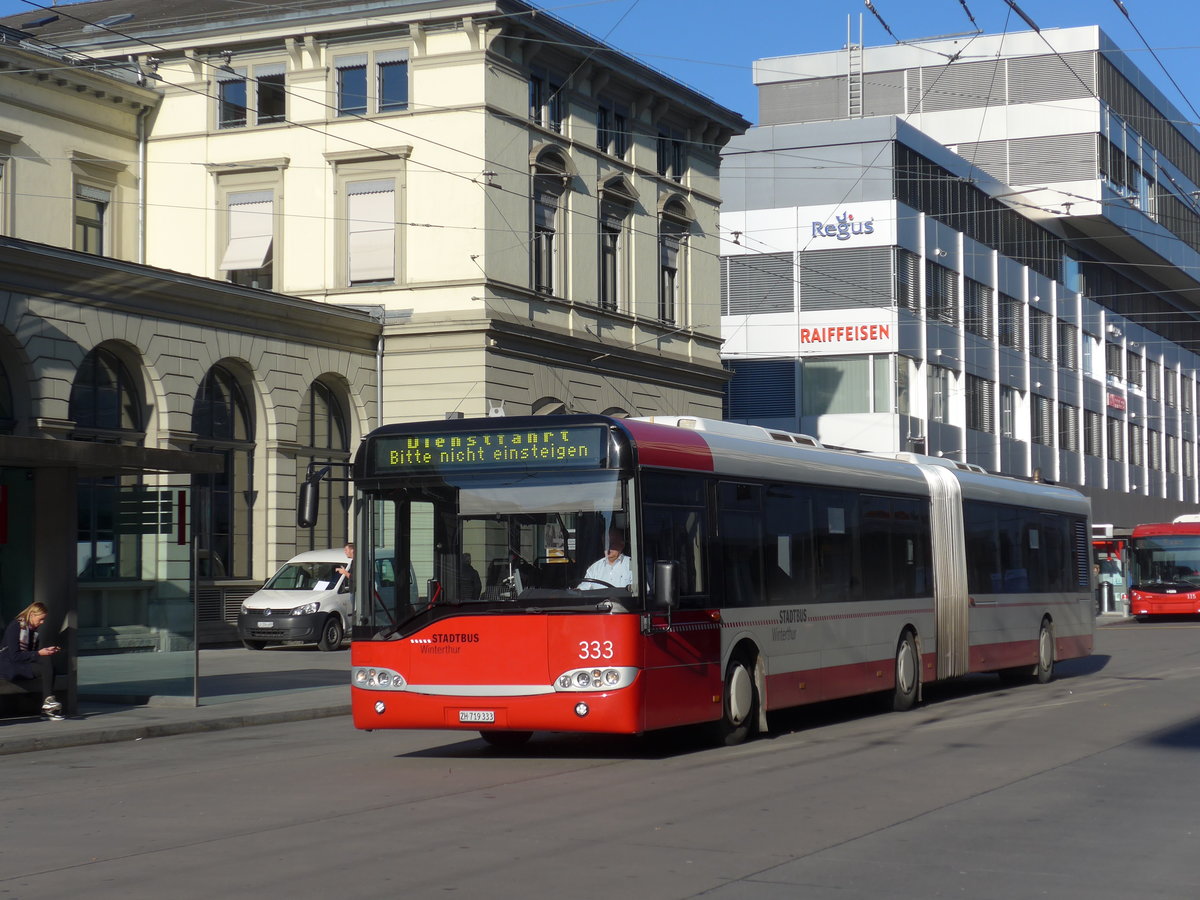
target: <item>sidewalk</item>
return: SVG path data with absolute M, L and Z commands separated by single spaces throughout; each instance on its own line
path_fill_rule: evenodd
M 0 719 L 0 755 L 181 734 L 350 714 L 349 649 L 326 653 L 307 646 L 280 646 L 254 652 L 243 648 L 207 648 L 200 650 L 199 707 L 177 697 L 154 697 L 142 705 L 97 702 L 82 696 L 77 715 L 60 722 L 37 717 Z M 114 665 L 129 657 L 113 657 Z

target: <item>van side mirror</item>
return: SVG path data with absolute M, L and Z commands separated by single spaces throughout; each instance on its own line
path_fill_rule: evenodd
M 654 568 L 655 588 L 655 603 L 659 608 L 668 609 L 675 609 L 679 603 L 680 564 L 676 561 L 659 560 L 655 562 Z
M 297 526 L 301 528 L 313 528 L 318 521 L 319 507 L 319 481 L 313 480 L 305 480 L 300 486 L 297 507 Z

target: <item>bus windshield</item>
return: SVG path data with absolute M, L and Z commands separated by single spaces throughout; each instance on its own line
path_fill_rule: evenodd
M 1132 543 L 1132 587 L 1138 590 L 1153 592 L 1174 590 L 1193 591 L 1200 587 L 1200 535 L 1159 535 L 1135 538 Z
M 531 609 L 594 610 L 599 602 L 614 608 L 630 609 L 639 593 L 627 484 L 614 470 L 583 473 L 508 473 L 461 474 L 431 483 L 367 493 L 375 545 L 395 546 L 398 558 L 407 553 L 417 592 L 377 591 L 371 609 L 360 609 L 360 624 L 378 628 L 394 628 L 413 616 L 440 607 L 471 607 L 475 611 L 513 612 Z M 591 566 L 607 556 L 617 561 L 604 567 Z M 404 572 L 402 557 L 394 568 Z

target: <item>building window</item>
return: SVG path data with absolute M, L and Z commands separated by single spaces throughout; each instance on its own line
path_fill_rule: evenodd
M 1175 475 L 1179 474 L 1179 440 L 1176 436 L 1170 435 L 1166 435 L 1166 450 L 1167 468 L 1168 474 Z
M 69 404 L 69 415 L 75 424 L 75 436 L 114 441 L 122 437 L 135 436 L 138 444 L 145 428 L 143 409 L 137 382 L 123 362 L 111 350 L 98 346 L 87 355 L 77 371 L 71 390 Z
M 656 144 L 656 170 L 659 175 L 680 182 L 684 179 L 686 168 L 686 154 L 684 136 L 678 131 L 671 129 L 660 129 Z
M 1109 415 L 1106 419 L 1107 423 L 1108 455 L 1109 461 L 1120 462 L 1124 460 L 1124 444 L 1123 421 Z
M 274 192 L 270 190 L 232 191 L 227 194 L 227 242 L 218 268 L 225 273 L 230 282 L 250 287 L 271 289 L 273 285 L 273 255 L 275 211 L 274 206 Z
M 929 422 L 946 423 L 950 422 L 950 395 L 951 373 L 947 368 L 929 364 L 927 378 L 928 402 L 928 418 Z
M 1105 370 L 1107 375 L 1118 379 L 1122 377 L 1122 349 L 1120 345 L 1110 342 L 1105 342 Z
M 1053 446 L 1054 438 L 1054 426 L 1053 403 L 1049 397 L 1033 394 L 1031 398 L 1031 438 L 1034 443 L 1047 446 Z
M 255 66 L 254 71 L 256 85 L 255 122 L 259 125 L 284 122 L 286 118 L 286 99 L 285 68 L 283 64 L 274 64 L 267 66 Z
M 896 301 L 898 306 L 915 312 L 919 311 L 920 305 L 919 285 L 920 257 L 916 254 L 898 247 L 895 252 L 895 281 Z
M 1153 400 L 1158 400 L 1161 395 L 1161 375 L 1162 371 L 1159 363 L 1155 361 L 1147 359 L 1146 364 L 1146 392 L 1148 397 Z
M 1181 381 L 1180 393 L 1182 398 L 1182 410 L 1189 413 L 1193 410 L 1193 399 L 1195 387 L 1195 383 L 1192 378 L 1184 377 Z M 1172 407 L 1176 406 L 1176 392 L 1175 387 L 1176 383 L 1173 371 L 1167 379 L 1166 390 L 1166 403 Z
M 926 305 L 926 315 L 928 319 L 934 319 L 952 324 L 957 322 L 958 314 L 958 274 L 952 270 L 931 261 L 926 260 L 926 285 L 925 289 Z
M 240 385 L 230 371 L 222 366 L 214 366 L 205 377 L 193 406 L 192 429 L 198 436 L 192 450 L 218 454 L 225 460 L 222 472 L 193 476 L 193 488 L 196 493 L 194 531 L 198 547 L 199 576 L 203 578 L 247 577 L 251 575 L 254 434 L 252 410 Z
M 314 464 L 350 463 L 350 433 L 346 414 L 334 391 L 328 386 L 319 381 L 312 384 L 300 410 L 297 439 L 302 449 L 298 458 L 296 491 L 305 479 L 305 457 Z M 351 505 L 352 491 L 344 478 L 333 478 L 320 481 L 320 490 L 326 494 L 319 506 L 319 518 L 312 528 L 298 530 L 304 549 L 313 550 L 344 545 L 348 535 L 348 516 Z M 335 472 L 341 473 L 347 470 L 335 465 Z
M 965 382 L 967 428 L 988 433 L 995 433 L 994 416 L 994 382 L 967 373 Z
M 966 330 L 986 339 L 993 338 L 993 293 L 991 288 L 967 277 L 964 283 L 965 288 L 964 301 L 964 326 Z
M 247 124 L 247 92 L 246 69 L 242 68 L 221 73 L 217 79 L 218 106 L 217 123 L 219 129 L 242 127 Z
M 1149 468 L 1156 471 L 1162 471 L 1162 441 L 1163 435 L 1159 432 L 1153 429 L 1147 429 L 1147 436 L 1148 458 Z
M 394 178 L 385 178 L 360 181 L 351 181 L 346 184 L 346 261 L 347 281 L 351 285 L 394 282 L 396 274 L 396 191 Z
M 1103 430 L 1102 417 L 1100 413 L 1092 410 L 1085 410 L 1084 416 L 1085 430 L 1085 451 L 1087 455 L 1098 458 L 1103 457 Z
M 104 255 L 106 248 L 106 219 L 111 200 L 111 192 L 83 184 L 76 183 L 74 205 L 74 249 L 98 255 Z
M 1193 441 L 1184 440 L 1182 445 L 1183 447 L 1183 474 L 1186 479 L 1190 479 L 1194 477 L 1196 469 L 1195 464 L 1195 459 L 1196 445 Z
M 564 86 L 561 78 L 539 68 L 531 71 L 528 82 L 529 116 L 531 122 L 540 126 L 559 133 L 563 132 L 565 107 Z
M 1127 381 L 1131 385 L 1142 387 L 1143 379 L 1142 357 L 1134 351 L 1126 351 Z
M 1058 421 L 1058 444 L 1061 449 L 1077 453 L 1079 449 L 1079 408 L 1066 403 L 1060 403 Z
M 659 254 L 658 319 L 664 323 L 675 324 L 680 320 L 683 309 L 684 286 L 683 281 L 683 259 L 686 252 L 687 236 L 690 226 L 684 207 L 679 201 L 670 201 L 664 208 L 659 223 L 658 250 Z
M 1031 356 L 1047 360 L 1052 359 L 1053 319 L 1049 314 L 1031 307 L 1029 311 L 1029 352 Z
M 1024 345 L 1023 337 L 1024 329 L 1023 313 L 1024 305 L 1017 299 L 1002 293 L 1000 297 L 999 310 L 999 343 L 1003 346 L 1020 351 Z
M 1002 437 L 1013 439 L 1017 437 L 1016 432 L 1017 410 L 1019 403 L 1019 393 L 1015 388 L 1008 386 L 1001 386 L 1000 393 L 1000 432 Z
M 632 208 L 632 199 L 614 191 L 605 191 L 602 195 L 600 206 L 599 250 L 599 273 L 598 298 L 600 307 L 613 311 L 625 308 L 626 248 L 626 227 Z
M 597 150 L 620 159 L 624 159 L 628 151 L 630 139 L 629 128 L 629 109 L 604 98 L 598 107 L 596 124 L 597 130 Z
M 883 354 L 874 356 L 834 356 L 803 360 L 800 378 L 800 409 L 803 415 L 834 415 L 842 413 L 887 413 L 893 410 L 893 390 L 889 359 Z
M 538 293 L 552 295 L 556 293 L 558 269 L 560 207 L 568 179 L 565 162 L 557 154 L 549 153 L 542 156 L 535 168 L 532 179 L 533 191 L 533 232 L 531 238 L 532 281 L 533 289 Z
M 1082 343 L 1082 354 L 1083 370 L 1085 374 L 1095 377 L 1097 374 L 1095 370 L 1096 361 L 1098 357 L 1098 349 L 1100 345 L 1100 339 L 1084 331 Z
M 1077 370 L 1079 366 L 1079 331 L 1071 322 L 1059 321 L 1057 329 L 1058 349 L 1058 362 L 1060 367 L 1071 370 Z
M 1128 460 L 1131 465 L 1140 467 L 1144 465 L 1143 445 L 1143 427 L 1128 422 Z
M 409 79 L 408 50 L 379 50 L 371 54 L 363 53 L 337 57 L 334 62 L 334 84 L 336 99 L 336 112 L 339 117 L 362 116 L 407 110 L 409 106 Z

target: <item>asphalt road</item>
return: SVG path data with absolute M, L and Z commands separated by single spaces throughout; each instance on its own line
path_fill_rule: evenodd
M 796 898 L 1186 898 L 1200 897 L 1200 622 L 1099 628 L 1095 657 L 1060 665 L 1056 682 L 1005 688 L 996 678 L 979 676 L 927 690 L 926 703 L 910 713 L 884 713 L 867 700 L 823 705 L 774 718 L 772 735 L 737 748 L 704 749 L 685 733 L 649 740 L 538 736 L 520 754 L 504 755 L 466 734 L 355 732 L 346 717 L 1 757 L 0 776 L 7 789 L 0 853 L 0 898 L 221 897 L 558 898 L 562 900 L 706 897 L 721 900 Z

